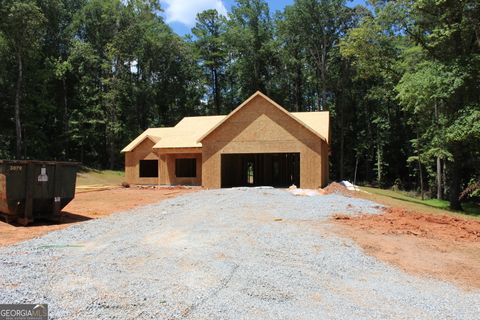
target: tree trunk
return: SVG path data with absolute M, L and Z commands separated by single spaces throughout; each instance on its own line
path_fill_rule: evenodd
M 377 182 L 379 187 L 381 186 L 382 172 L 382 151 L 380 145 L 378 145 L 377 148 Z
M 109 166 L 110 170 L 114 170 L 115 168 L 115 153 L 116 155 L 115 149 L 115 145 L 113 139 L 113 137 L 110 142 L 109 148 L 110 150 L 109 155 L 110 153 L 109 160 Z
M 109 169 L 113 170 L 115 169 L 116 155 L 116 149 L 115 136 L 114 127 L 115 127 L 117 123 L 117 119 L 115 107 L 115 103 L 111 103 L 113 104 L 110 106 L 109 124 L 107 124 L 107 129 L 106 136 L 107 134 L 108 154 Z
M 303 108 L 303 103 L 302 94 L 303 96 L 302 87 L 302 74 L 301 67 L 297 65 L 296 69 L 295 84 L 295 107 L 294 105 L 295 112 L 304 111 Z
M 437 175 L 436 173 L 437 193 L 437 199 L 441 199 L 443 198 L 442 177 L 442 162 L 441 158 L 437 155 L 436 163 L 436 167 Z M 435 102 L 434 106 L 435 120 L 435 124 L 437 128 L 438 131 L 439 129 L 439 110 L 437 102 Z
M 416 132 L 417 142 L 417 150 L 418 163 L 419 177 L 420 191 L 421 195 L 421 199 L 424 200 L 424 192 L 423 177 L 423 173 L 421 161 L 420 156 L 420 137 L 418 123 L 417 124 Z
M 23 77 L 23 64 L 21 54 L 17 52 L 17 61 L 18 65 L 17 74 L 17 79 L 15 99 L 15 117 L 16 139 L 16 159 L 20 159 L 22 150 L 22 129 L 20 117 L 20 106 L 21 92 Z
M 369 156 L 364 159 L 364 181 L 372 182 L 371 167 L 370 168 L 371 162 L 371 155 L 367 155 Z
M 324 95 L 323 89 L 322 89 L 324 84 L 322 82 L 323 74 L 322 69 L 323 71 L 323 66 L 322 55 L 317 51 L 319 50 L 313 50 L 312 48 L 311 53 L 315 60 L 315 73 L 316 77 L 315 81 L 316 97 L 317 111 L 323 111 L 323 105 L 322 98 Z
M 436 166 L 437 166 L 436 170 L 437 168 L 437 199 L 443 199 L 443 191 L 442 172 L 442 161 L 440 157 L 437 157 Z
M 356 185 L 357 180 L 357 176 L 358 162 L 359 158 L 358 160 L 358 156 L 357 154 L 355 165 L 355 169 L 354 173 L 353 184 Z
M 421 199 L 424 200 L 424 190 L 423 175 L 423 171 L 421 162 L 419 156 L 418 162 L 419 176 Z
M 84 163 L 85 158 L 84 155 L 85 154 L 84 149 L 84 139 L 82 138 L 80 149 L 80 162 L 83 163 Z
M 216 112 L 217 115 L 220 115 L 221 113 L 220 98 L 219 86 L 218 75 L 216 69 L 212 69 L 213 76 L 214 92 L 214 100 Z
M 344 181 L 344 146 L 345 142 L 344 133 L 344 118 L 343 105 L 341 101 L 340 101 L 339 105 L 340 105 L 340 151 L 340 173 L 340 180 Z
M 66 80 L 64 77 L 62 80 L 63 95 L 64 97 L 63 101 L 64 103 L 63 123 L 64 145 L 63 144 L 64 151 L 64 156 L 66 160 L 68 157 L 68 147 L 69 137 L 68 133 L 69 129 L 68 112 L 68 104 L 67 91 Z
M 327 92 L 326 85 L 327 62 L 327 40 L 324 32 L 323 39 L 322 49 L 321 66 L 321 76 L 322 88 L 321 86 L 322 94 L 322 110 L 325 110 L 326 102 L 327 98 L 326 96 Z
M 445 195 L 447 194 L 447 186 L 446 181 L 447 181 L 446 177 L 447 173 L 447 161 L 443 161 L 442 173 L 443 189 L 443 199 L 445 199 Z
M 459 163 L 461 158 L 459 148 L 458 146 L 455 146 L 453 151 L 454 161 L 450 167 L 450 175 L 449 200 L 451 209 L 456 210 L 462 211 L 461 201 L 460 203 L 461 183 L 460 173 L 461 171 L 461 164 Z

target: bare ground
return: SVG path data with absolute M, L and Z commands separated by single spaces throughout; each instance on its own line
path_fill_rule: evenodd
M 333 229 L 332 216 L 336 214 L 381 214 L 376 203 L 339 195 L 311 196 L 295 196 L 283 190 L 242 188 L 203 191 L 181 196 L 155 204 L 78 224 L 17 245 L 0 248 L 0 303 L 24 302 L 24 303 L 48 302 L 52 319 L 111 319 L 115 318 L 196 319 L 472 319 L 478 318 L 480 290 L 468 292 L 449 283 L 410 274 L 366 254 L 353 240 L 338 236 Z
M 480 221 L 457 216 L 439 215 L 437 211 L 426 207 L 424 211 L 405 209 L 396 203 L 380 215 L 363 215 L 352 217 L 336 216 L 334 220 L 337 232 L 356 241 L 366 253 L 390 264 L 397 266 L 410 273 L 453 282 L 467 289 L 480 288 Z M 170 188 L 153 189 L 149 188 L 119 188 L 108 190 L 78 193 L 73 201 L 65 209 L 63 224 L 54 224 L 43 222 L 27 227 L 16 226 L 0 222 L 0 247 L 37 237 L 52 231 L 62 229 L 78 222 L 98 218 L 140 206 L 153 203 L 197 190 L 198 189 Z M 337 185 L 333 184 L 324 190 L 328 193 L 341 192 L 347 196 L 365 198 L 387 205 L 391 204 L 385 198 L 354 192 L 348 192 Z
M 466 289 L 475 289 L 480 288 L 480 228 L 480 221 L 458 215 L 449 215 L 433 213 L 427 208 L 423 211 L 409 210 L 396 206 L 387 207 L 381 215 L 370 215 L 348 216 L 338 215 L 334 217 L 337 232 L 343 236 L 351 238 L 361 246 L 366 253 L 388 263 L 396 266 L 409 273 L 452 282 Z M 380 201 L 374 197 L 356 192 L 347 192 L 348 196 L 366 198 L 388 205 L 389 203 L 384 198 Z M 337 188 L 331 188 L 336 191 L 343 191 Z

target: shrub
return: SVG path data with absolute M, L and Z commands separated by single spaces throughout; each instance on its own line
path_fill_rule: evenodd
M 465 201 L 469 201 L 469 200 L 477 202 L 480 201 L 480 179 L 472 179 L 469 183 L 467 187 L 463 190 L 460 196 L 460 200 Z

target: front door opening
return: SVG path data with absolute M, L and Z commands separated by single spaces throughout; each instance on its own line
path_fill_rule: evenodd
M 195 178 L 196 176 L 196 160 L 195 158 L 189 159 L 191 158 L 187 158 L 183 159 L 176 159 L 175 166 L 175 171 L 176 177 L 181 178 Z
M 264 153 L 262 154 L 222 154 L 221 159 L 221 184 L 222 188 L 246 186 L 259 186 L 288 187 L 294 184 L 298 187 L 300 186 L 300 153 Z

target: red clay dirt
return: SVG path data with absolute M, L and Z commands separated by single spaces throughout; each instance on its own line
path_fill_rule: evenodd
M 107 190 L 77 193 L 74 200 L 67 206 L 63 209 L 64 215 L 61 223 L 38 222 L 26 227 L 15 225 L 10 225 L 0 220 L 0 246 L 5 246 L 37 237 L 52 231 L 62 229 L 76 223 L 109 215 L 113 213 L 128 210 L 140 206 L 158 202 L 163 200 L 199 190 L 198 188 L 171 187 L 167 188 L 143 187 L 134 187 L 130 188 L 119 188 Z
M 330 194 L 339 193 L 345 196 L 346 196 L 350 197 L 355 196 L 355 192 L 351 191 L 350 191 L 344 187 L 344 186 L 339 183 L 335 182 L 332 182 L 326 187 L 322 190 L 326 193 L 324 194 Z
M 341 235 L 353 239 L 367 253 L 381 260 L 394 265 L 409 273 L 438 279 L 455 283 L 465 289 L 480 289 L 480 221 L 453 216 L 433 214 L 409 210 L 396 207 L 387 207 L 381 215 L 366 215 L 354 216 L 338 215 L 334 217 L 337 232 Z M 356 192 L 349 192 L 349 194 L 359 194 Z M 364 198 L 363 194 L 358 196 Z

